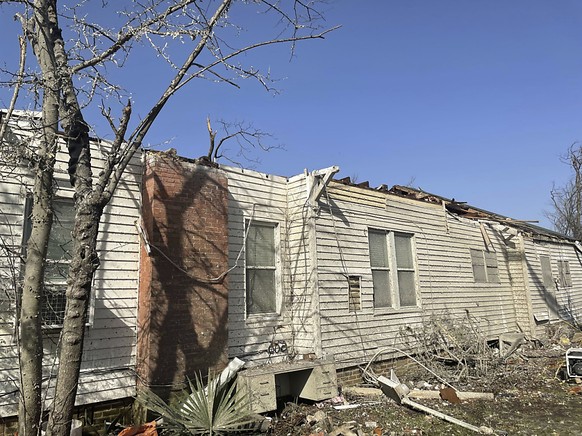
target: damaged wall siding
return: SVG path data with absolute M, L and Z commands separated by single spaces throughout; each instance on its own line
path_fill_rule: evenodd
M 581 254 L 573 244 L 548 241 L 526 237 L 524 241 L 527 255 L 527 268 L 530 292 L 534 316 L 538 325 L 548 321 L 555 321 L 561 318 L 572 320 L 582 316 L 582 261 Z M 569 266 L 572 286 L 565 286 L 561 283 L 559 265 L 559 261 L 567 261 Z M 551 267 L 551 277 L 544 278 L 544 270 L 542 266 L 544 256 Z
M 299 354 L 313 353 L 317 351 L 318 336 L 314 333 L 319 329 L 318 317 L 313 315 L 318 311 L 314 306 L 318 300 L 311 295 L 317 295 L 317 279 L 313 261 L 316 257 L 311 254 L 315 235 L 312 228 L 314 222 L 310 217 L 310 209 L 306 202 L 306 179 L 304 174 L 290 178 L 288 185 L 288 225 L 289 233 L 288 253 L 289 283 L 288 287 L 290 295 L 287 300 L 291 314 L 292 322 L 294 351 Z
M 103 216 L 97 246 L 101 262 L 94 279 L 94 300 L 91 307 L 90 320 L 86 333 L 77 404 L 85 404 L 132 396 L 135 392 L 135 359 L 138 256 L 139 244 L 135 225 L 140 209 L 141 161 L 138 153 L 133 159 Z M 17 413 L 17 395 L 18 365 L 14 334 L 14 316 L 15 312 L 14 287 L 10 277 L 14 271 L 18 275 L 22 266 L 4 251 L 0 251 L 0 416 L 11 416 Z M 15 169 L 3 167 L 0 171 L 0 232 L 1 242 L 6 242 L 19 254 L 22 238 L 26 192 L 31 187 L 31 176 L 22 168 Z M 59 152 L 55 177 L 58 187 L 57 197 L 73 198 L 66 169 L 68 156 Z M 54 363 L 54 354 L 60 329 L 45 329 L 45 353 L 43 373 L 47 377 Z M 98 173 L 103 164 L 102 155 L 97 144 L 92 144 L 94 174 Z
M 397 334 L 399 328 L 421 322 L 424 316 L 448 312 L 462 315 L 467 312 L 478 320 L 485 334 L 491 335 L 516 330 L 516 316 L 511 280 L 516 281 L 517 277 L 511 278 L 503 254 L 506 249 L 501 237 L 493 227 L 486 226 L 498 263 L 499 283 L 476 283 L 473 274 L 470 249 L 487 250 L 478 222 L 471 220 L 445 215 L 443 208 L 439 205 L 406 199 L 380 192 L 332 182 L 328 189 L 330 202 L 323 195 L 320 204 L 321 208 L 317 225 L 318 271 L 320 282 L 321 328 L 323 351 L 333 356 L 345 366 L 357 359 L 368 358 L 383 346 L 398 346 Z M 374 309 L 373 291 L 368 242 L 368 228 L 414 234 L 413 240 L 416 256 L 416 270 L 419 292 L 417 300 L 419 307 Z M 361 276 L 361 310 L 350 312 L 348 306 L 348 283 L 346 276 Z

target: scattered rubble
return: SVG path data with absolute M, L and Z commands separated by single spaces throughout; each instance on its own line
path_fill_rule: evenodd
M 568 378 L 565 374 L 565 357 L 567 349 L 572 346 L 581 347 L 582 333 L 570 326 L 553 327 L 547 339 L 541 340 L 525 339 L 512 353 L 511 357 L 497 366 L 489 368 L 479 377 L 472 375 L 454 384 L 454 393 L 458 400 L 448 396 L 451 392 L 450 387 L 419 366 L 410 366 L 402 376 L 406 381 L 402 383 L 402 393 L 407 391 L 407 400 L 431 410 L 427 415 L 387 397 L 380 389 L 368 386 L 346 387 L 341 392 L 346 404 L 338 407 L 328 402 L 319 410 L 315 405 L 289 404 L 275 420 L 269 434 L 277 436 L 339 436 L 343 435 L 370 436 L 431 435 L 439 434 L 464 435 L 487 432 L 516 435 L 549 434 L 559 435 L 582 434 L 582 423 L 579 419 L 579 411 L 582 406 L 582 384 L 577 383 L 581 378 Z M 438 373 L 452 383 L 458 374 L 456 368 L 446 368 Z M 441 414 L 467 424 L 472 427 L 462 427 L 455 423 L 442 420 Z M 315 416 L 316 411 L 320 412 L 316 422 L 309 422 L 307 416 Z M 507 343 L 506 351 L 513 345 Z M 560 338 L 568 338 L 568 343 Z M 450 371 L 447 378 L 446 369 Z

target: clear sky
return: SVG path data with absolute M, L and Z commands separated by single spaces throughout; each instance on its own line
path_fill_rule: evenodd
M 343 25 L 322 41 L 313 41 L 300 45 L 292 62 L 286 49 L 267 49 L 257 57 L 258 66 L 282 79 L 276 84 L 281 94 L 273 96 L 251 82 L 242 83 L 242 89 L 200 81 L 172 101 L 147 139 L 154 146 L 171 139 L 162 149 L 173 147 L 183 156 L 198 157 L 207 151 L 206 118 L 251 121 L 256 127 L 271 132 L 286 149 L 260 155 L 261 163 L 254 167 L 260 171 L 282 175 L 294 175 L 303 171 L 338 165 L 341 169 L 339 177 L 351 176 L 361 182 L 369 179 L 372 186 L 412 183 L 415 187 L 518 219 L 539 220 L 543 226 L 550 226 L 542 211 L 550 209 L 549 193 L 553 183 L 562 184 L 568 178 L 568 168 L 559 159 L 571 144 L 582 139 L 582 1 L 576 0 L 358 0 L 331 0 L 325 8 L 328 25 Z M 125 68 L 137 71 L 132 78 L 136 114 L 145 115 L 147 98 L 158 75 L 156 63 L 131 63 Z M 4 16 L 0 50 L 6 54 L 15 41 Z M 6 96 L 0 96 L 0 104 L 7 105 Z

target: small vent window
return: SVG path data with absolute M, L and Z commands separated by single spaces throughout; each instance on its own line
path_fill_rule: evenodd
M 352 312 L 361 311 L 361 276 L 348 276 L 349 300 L 349 311 Z

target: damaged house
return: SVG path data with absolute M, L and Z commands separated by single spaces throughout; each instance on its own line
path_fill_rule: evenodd
M 344 179 L 336 180 L 337 166 L 288 178 L 182 158 L 172 153 L 146 152 L 132 164 L 107 211 L 100 232 L 101 264 L 96 274 L 77 404 L 87 416 L 125 402 L 143 384 L 168 394 L 199 370 L 220 370 L 235 356 L 257 367 L 247 371 L 269 387 L 256 411 L 272 410 L 276 395 L 287 393 L 316 401 L 335 394 L 336 379 L 348 383 L 354 367 L 367 361 L 381 348 L 398 347 L 399 329 L 420 324 L 431 314 L 470 314 L 490 339 L 513 331 L 536 337 L 543 324 L 561 319 L 578 320 L 582 306 L 582 262 L 579 243 L 555 232 L 403 186 L 373 188 Z M 14 416 L 17 408 L 18 371 L 15 335 L 20 252 L 26 234 L 30 184 L 25 168 L 3 170 L 0 197 L 0 235 L 7 250 L 2 250 L 0 269 L 0 417 Z M 58 307 L 62 302 L 60 278 L 49 275 L 45 340 L 47 381 L 54 363 L 53 350 L 59 335 Z M 54 246 L 63 249 L 72 210 L 67 204 L 66 168 L 60 168 L 56 206 L 58 218 Z M 56 267 L 66 259 L 66 249 L 46 261 Z M 94 142 L 98 164 L 98 148 L 104 143 Z
M 268 400 L 254 410 L 263 411 L 274 408 L 274 392 L 289 393 L 288 386 L 297 384 L 298 374 L 283 377 L 284 372 L 301 373 L 307 360 L 316 359 L 309 371 L 318 377 L 302 380 L 315 392 L 291 391 L 292 395 L 317 400 L 334 393 L 335 377 L 325 378 L 330 361 L 341 382 L 348 382 L 355 366 L 367 362 L 379 349 L 399 346 L 399 329 L 420 324 L 433 314 L 470 315 L 489 339 L 503 334 L 520 332 L 531 338 L 541 333 L 542 324 L 560 319 L 577 320 L 582 306 L 582 265 L 578 243 L 554 232 L 404 186 L 374 188 L 334 179 L 337 166 L 288 178 L 179 158 L 172 154 L 148 153 L 145 160 L 142 219 L 143 236 L 138 320 L 145 321 L 138 333 L 138 373 L 149 385 L 173 385 L 194 369 L 221 367 L 234 356 L 258 364 L 274 364 L 250 372 L 270 388 L 263 394 Z M 297 367 L 276 364 L 292 360 Z

